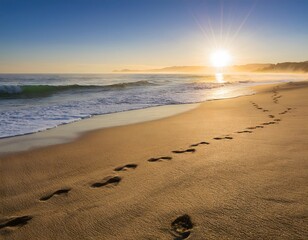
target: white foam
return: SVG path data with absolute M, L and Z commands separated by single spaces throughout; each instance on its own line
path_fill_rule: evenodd
M 4 93 L 13 94 L 20 93 L 22 92 L 22 88 L 20 86 L 16 85 L 0 85 L 0 93 Z

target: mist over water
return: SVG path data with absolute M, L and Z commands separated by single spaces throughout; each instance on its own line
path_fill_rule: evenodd
M 46 74 L 42 75 L 0 74 L 0 138 L 26 134 L 40 131 L 85 118 L 100 114 L 104 114 L 163 105 L 193 103 L 216 99 L 234 97 L 253 93 L 245 87 L 265 83 L 302 80 L 303 76 L 293 75 L 220 75 L 218 80 L 216 75 L 169 74 L 73 74 L 62 75 Z

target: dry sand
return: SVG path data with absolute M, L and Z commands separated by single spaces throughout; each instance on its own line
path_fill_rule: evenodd
M 97 130 L 85 135 L 72 143 L 57 145 L 1 157 L 0 162 L 1 179 L 0 192 L 1 196 L 0 235 L 1 239 L 151 239 L 308 239 L 307 217 L 308 173 L 307 169 L 308 143 L 308 126 L 307 122 L 308 110 L 308 82 L 261 87 L 257 88 L 259 94 L 231 99 L 205 102 L 196 109 L 164 119 L 130 125 Z

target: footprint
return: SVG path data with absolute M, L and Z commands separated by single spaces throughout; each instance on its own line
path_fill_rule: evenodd
M 217 140 L 229 139 L 233 139 L 233 137 L 225 136 L 227 137 L 215 137 L 212 139 Z
M 273 115 L 268 115 L 269 118 L 275 118 L 275 116 Z
M 197 144 L 193 144 L 189 146 L 191 147 L 195 147 L 199 145 L 198 143 Z
M 262 123 L 262 125 L 267 125 L 276 124 L 278 122 L 265 122 L 267 123 Z
M 229 139 L 233 139 L 233 137 L 227 136 L 223 137 L 216 137 L 212 139 L 217 140 Z
M 189 215 L 185 214 L 184 215 L 177 217 L 171 224 L 171 228 L 172 234 L 176 237 L 175 240 L 185 239 L 189 237 L 193 228 L 193 224 Z
M 256 129 L 256 127 L 255 127 L 249 127 L 245 129 L 251 129 L 249 130 Z
M 273 98 L 273 100 L 277 101 L 277 100 L 283 96 L 279 95 L 278 97 L 276 93 Z
M 54 195 L 58 195 L 67 194 L 70 190 L 71 192 L 71 188 L 62 188 L 64 189 L 60 189 L 48 195 L 44 196 L 40 198 L 40 201 L 46 201 L 53 197 Z
M 245 130 L 243 131 L 239 131 L 235 133 L 252 133 L 252 131 Z
M 188 148 L 190 149 L 182 150 L 175 150 L 171 152 L 179 154 L 181 153 L 185 153 L 188 152 L 193 153 L 197 150 L 193 148 Z
M 115 168 L 114 171 L 125 171 L 129 169 L 136 169 L 138 165 L 136 164 L 126 164 L 126 165 L 118 167 Z
M 201 142 L 194 144 L 190 145 L 190 147 L 195 147 L 201 145 L 205 145 L 203 144 L 207 145 L 210 143 L 207 142 Z
M 111 185 L 115 186 L 119 184 L 119 183 L 122 179 L 122 178 L 118 176 L 116 176 L 110 177 L 112 176 L 105 178 L 105 180 L 101 182 L 94 183 L 90 186 L 93 188 L 103 187 L 104 186 Z
M 27 215 L 25 216 L 18 217 L 14 218 L 11 218 L 11 219 L 4 222 L 5 223 L 0 223 L 0 229 L 7 227 L 21 227 L 25 225 L 34 217 L 30 216 L 27 216 Z
M 146 161 L 153 162 L 164 160 L 170 160 L 173 158 L 171 157 L 166 156 L 162 157 L 156 158 L 151 158 Z
M 274 119 L 274 121 L 279 122 L 277 121 L 281 121 L 281 119 Z
M 264 126 L 259 126 L 259 125 L 254 128 L 264 128 Z
M 216 140 L 222 140 L 224 138 L 218 137 L 216 137 L 212 139 Z
M 263 112 L 269 112 L 269 110 L 264 109 Z

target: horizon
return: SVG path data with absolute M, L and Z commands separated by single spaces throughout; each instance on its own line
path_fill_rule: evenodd
M 65 75 L 66 74 L 70 75 L 77 74 L 93 75 L 98 74 L 161 74 L 215 74 L 219 72 L 223 73 L 224 75 L 233 74 L 289 74 L 307 74 L 308 70 L 307 66 L 301 67 L 303 68 L 299 70 L 285 69 L 278 71 L 263 71 L 263 69 L 272 66 L 276 66 L 280 64 L 299 64 L 308 63 L 308 59 L 307 61 L 297 62 L 290 62 L 268 63 L 252 63 L 235 65 L 231 65 L 218 69 L 214 66 L 207 66 L 203 65 L 197 66 L 198 65 L 182 66 L 164 66 L 155 68 L 155 65 L 153 68 L 141 69 L 129 69 L 131 68 L 114 69 L 110 71 L 98 72 L 0 72 L 0 75 L 36 75 L 61 74 Z M 254 70 L 244 69 L 251 66 L 259 67 Z M 198 68 L 200 69 L 188 71 L 188 68 Z M 181 70 L 181 68 L 186 68 L 186 70 Z M 165 71 L 169 69 L 173 69 L 174 70 Z M 269 66 L 263 66 L 267 64 Z M 241 69 L 235 69 L 237 68 L 243 68 Z
M 26 3 L 22 1 L 14 1 L 3 0 L 0 5 L 3 10 L 1 15 L 0 58 L 0 73 L 6 74 L 11 73 L 109 73 L 121 69 L 138 69 L 142 70 L 162 68 L 172 66 L 210 66 L 210 54 L 220 48 L 228 50 L 231 57 L 230 66 L 252 64 L 274 64 L 284 62 L 300 62 L 307 61 L 308 51 L 305 40 L 308 39 L 308 30 L 305 25 L 308 19 L 306 13 L 308 9 L 308 2 L 303 0 L 295 1 L 288 0 L 280 1 L 275 0 L 269 1 L 262 0 L 240 1 L 187 0 L 143 1 L 138 0 L 124 1 L 44 1 L 30 0 Z

